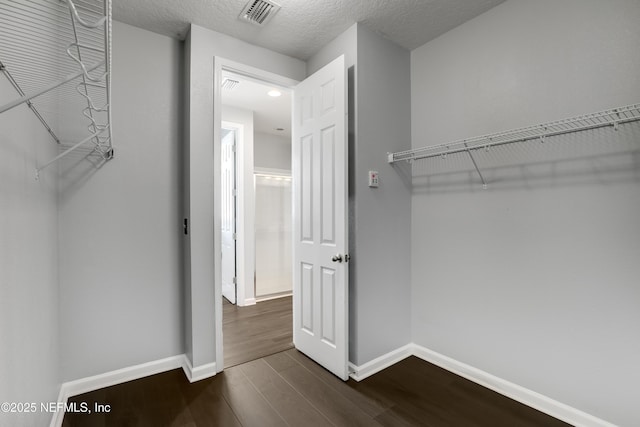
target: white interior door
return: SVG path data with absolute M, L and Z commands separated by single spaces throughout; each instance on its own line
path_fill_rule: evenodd
M 346 71 L 343 55 L 299 84 L 294 91 L 292 164 L 294 180 L 293 204 L 294 208 L 294 289 L 293 308 L 294 326 L 293 331 L 295 347 L 345 381 L 348 377 L 348 291 L 347 164 L 347 102 Z
M 221 246 L 222 266 L 221 270 L 222 280 L 222 296 L 235 305 L 237 296 L 236 283 L 236 172 L 235 149 L 236 139 L 235 130 L 231 129 L 222 129 L 221 148 Z

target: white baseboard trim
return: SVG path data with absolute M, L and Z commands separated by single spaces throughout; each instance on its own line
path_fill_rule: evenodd
M 471 366 L 419 345 L 410 343 L 377 358 L 360 366 L 349 363 L 350 377 L 358 382 L 412 355 L 540 411 L 573 425 L 583 427 L 615 427 L 615 425 L 572 407 Z M 178 355 L 81 379 L 63 383 L 60 388 L 58 402 L 67 402 L 68 398 L 99 389 L 179 368 L 182 368 L 186 376 L 191 383 L 214 376 L 217 372 L 215 362 L 193 368 L 186 355 Z M 65 411 L 59 411 L 53 414 L 50 427 L 61 427 Z
M 573 425 L 581 427 L 616 427 L 613 424 L 536 392 L 495 376 L 486 372 L 416 344 L 412 343 L 381 356 L 360 366 L 349 364 L 352 379 L 360 381 L 412 355 L 485 387 L 530 407 Z
M 184 355 L 178 355 L 125 368 L 93 376 L 67 382 L 61 384 L 60 390 L 58 398 L 58 402 L 66 402 L 71 397 L 114 385 L 183 367 Z M 58 411 L 53 416 L 50 427 L 61 427 L 64 415 L 64 411 Z
M 256 298 L 246 298 L 242 301 L 237 301 L 237 306 L 241 307 L 255 305 L 256 303 Z
M 263 296 L 259 296 L 255 298 L 256 303 L 287 297 L 292 296 L 292 292 L 290 291 L 286 291 L 284 292 L 278 293 L 265 295 Z
M 616 427 L 608 422 L 524 387 L 518 385 L 466 364 L 421 346 L 413 344 L 415 356 L 503 395 L 528 406 L 575 426 L 594 427 Z
M 190 383 L 196 382 L 216 375 L 217 371 L 217 366 L 215 362 L 193 368 L 193 367 L 189 359 L 186 355 L 183 355 L 182 362 L 182 367 L 185 374 Z
M 64 411 L 56 411 L 53 415 L 50 423 L 50 427 L 61 427 L 63 422 L 64 415 Z M 64 384 L 62 384 L 59 391 L 57 402 L 67 402 L 68 397 L 65 393 Z
M 398 349 L 394 350 L 360 366 L 349 363 L 350 377 L 357 381 L 360 381 L 391 366 L 400 361 L 412 355 L 413 353 L 413 344 L 408 344 Z

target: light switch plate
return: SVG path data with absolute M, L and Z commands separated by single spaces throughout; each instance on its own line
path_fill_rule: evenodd
M 368 186 L 372 188 L 377 188 L 379 185 L 379 176 L 378 171 L 369 171 L 368 174 Z

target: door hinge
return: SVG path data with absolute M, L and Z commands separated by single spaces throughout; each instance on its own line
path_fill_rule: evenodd
M 232 279 L 232 283 L 235 284 L 237 284 L 237 277 L 233 277 Z
M 236 197 L 237 197 L 238 193 L 237 189 L 233 189 L 233 196 Z
M 235 233 L 234 232 L 232 236 L 233 240 L 237 240 L 237 234 Z
M 232 146 L 232 152 L 236 153 L 237 147 L 236 149 L 236 145 L 235 142 Z

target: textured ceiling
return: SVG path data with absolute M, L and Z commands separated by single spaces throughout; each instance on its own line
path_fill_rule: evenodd
M 238 20 L 239 15 L 248 0 L 113 0 L 113 16 L 116 20 L 158 33 L 183 39 L 191 23 L 223 33 L 256 45 L 264 47 L 302 60 L 306 60 L 354 23 L 357 22 L 410 50 L 414 49 L 499 4 L 505 0 L 275 0 L 283 7 L 265 27 L 259 27 Z

